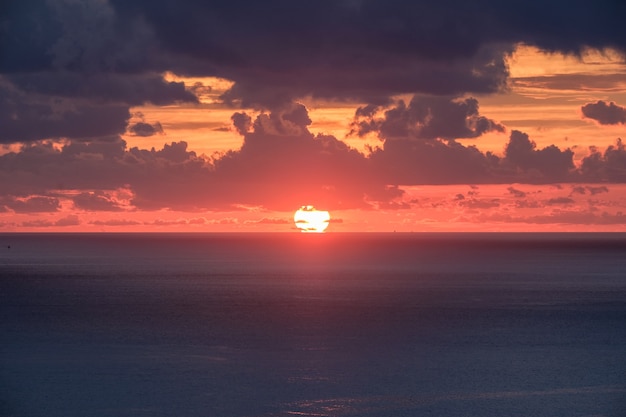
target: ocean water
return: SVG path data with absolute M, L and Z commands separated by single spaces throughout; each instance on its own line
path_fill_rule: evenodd
M 317 235 L 291 234 L 0 234 L 0 416 L 38 417 L 171 416 L 251 417 L 324 416 L 499 416 L 593 417 L 626 415 L 626 234 L 336 234 Z

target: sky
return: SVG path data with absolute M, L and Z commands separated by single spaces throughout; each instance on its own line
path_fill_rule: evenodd
M 402 0 L 267 1 L 139 0 L 11 0 L 0 5 L 0 232 L 188 232 L 297 232 L 292 215 L 303 204 L 331 212 L 329 232 L 538 231 L 626 231 L 626 101 L 626 3 L 619 1 L 465 1 L 409 2 Z

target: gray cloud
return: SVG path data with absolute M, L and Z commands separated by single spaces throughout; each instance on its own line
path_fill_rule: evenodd
M 89 102 L 77 102 L 58 98 L 34 96 L 28 96 L 0 82 L 0 139 L 0 143 L 28 142 L 44 139 L 66 138 L 75 139 L 92 139 L 104 136 L 124 133 L 130 115 L 128 106 L 116 104 L 97 104 Z
M 3 205 L 17 213 L 30 213 L 53 212 L 60 210 L 60 203 L 58 199 L 54 197 L 36 196 L 24 199 L 17 199 L 12 197 L 2 198 L 0 200 L 0 205 Z
M 573 158 L 573 152 L 568 149 L 563 151 L 553 145 L 538 150 L 535 143 L 529 139 L 528 135 L 522 132 L 515 130 L 511 132 L 510 140 L 505 149 L 505 162 L 517 169 L 522 169 L 528 177 L 526 180 L 550 182 L 562 179 L 567 179 L 574 167 Z
M 513 186 L 507 188 L 510 194 L 517 198 L 522 198 L 526 197 L 527 193 L 517 189 L 516 190 Z
M 158 122 L 151 124 L 143 122 L 138 122 L 133 124 L 128 127 L 128 131 L 132 134 L 136 136 L 147 137 L 163 133 L 162 125 Z
M 90 221 L 89 224 L 100 226 L 132 226 L 144 224 L 141 222 L 133 220 L 121 219 L 111 219 L 109 220 L 98 220 Z
M 23 146 L 22 150 L 0 156 L 0 195 L 4 196 L 2 207 L 9 201 L 43 197 L 66 198 L 59 190 L 79 190 L 73 199 L 76 208 L 95 211 L 118 211 L 121 207 L 108 192 L 92 190 L 126 190 L 132 209 L 154 210 L 166 208 L 177 210 L 238 210 L 242 207 L 259 206 L 270 209 L 289 210 L 307 203 L 328 209 L 355 208 L 402 208 L 403 185 L 507 183 L 594 182 L 617 178 L 623 171 L 625 153 L 621 142 L 601 154 L 596 152 L 586 158 L 580 170 L 572 166 L 572 151 L 551 147 L 538 149 L 525 133 L 512 131 L 504 158 L 479 151 L 476 147 L 463 145 L 453 140 L 402 138 L 383 140 L 382 147 L 365 156 L 331 135 L 313 135 L 308 128 L 310 121 L 305 106 L 293 105 L 271 113 L 262 113 L 254 120 L 242 113 L 233 118 L 244 137 L 241 149 L 227 152 L 212 159 L 199 156 L 183 142 L 173 142 L 157 149 L 128 148 L 125 142 L 118 138 L 95 142 L 70 142 L 58 148 L 45 141 Z M 470 191 L 462 202 L 469 208 L 497 207 L 498 200 L 476 200 L 476 191 Z M 521 196 L 520 191 L 510 188 L 511 194 Z M 603 192 L 598 185 L 593 192 Z
M 604 101 L 600 100 L 595 103 L 589 103 L 581 107 L 582 112 L 585 117 L 596 120 L 599 123 L 603 125 L 626 124 L 626 108 L 618 105 L 613 102 L 607 103 Z
M 236 82 L 224 99 L 273 107 L 303 96 L 349 99 L 379 104 L 386 103 L 393 94 L 418 92 L 441 95 L 495 92 L 506 86 L 508 74 L 504 58 L 516 42 L 524 42 L 549 50 L 576 52 L 587 46 L 626 48 L 626 31 L 620 21 L 626 10 L 620 2 L 586 2 L 583 7 L 559 1 L 549 3 L 533 0 L 513 4 L 492 0 L 481 1 L 479 6 L 456 0 L 428 3 L 397 0 L 371 0 L 359 2 L 297 2 L 273 0 L 260 4 L 251 1 L 213 2 L 180 0 L 174 8 L 169 0 L 122 0 L 73 2 L 61 0 L 31 0 L 27 5 L 14 2 L 0 10 L 0 51 L 11 59 L 0 59 L 0 73 L 59 71 L 86 73 L 152 74 L 170 70 L 181 74 L 220 76 Z
M 379 108 L 371 105 L 356 109 L 353 132 L 361 136 L 374 131 L 379 133 L 381 137 L 388 139 L 413 137 L 423 139 L 433 139 L 440 138 L 444 139 L 475 138 L 487 132 L 492 131 L 504 132 L 504 127 L 492 120 L 480 115 L 478 102 L 475 98 L 457 99 L 448 97 L 426 96 L 419 96 L 415 95 L 407 107 L 404 101 L 398 101 L 394 107 L 385 110 L 384 117 L 377 117 L 376 113 Z
M 626 149 L 621 139 L 617 139 L 616 144 L 608 147 L 603 154 L 593 147 L 591 154 L 583 159 L 581 165 L 580 170 L 583 180 L 591 182 L 607 181 L 612 182 L 626 182 Z
M 544 203 L 549 206 L 556 205 L 568 205 L 573 204 L 576 202 L 574 200 L 568 197 L 557 197 L 549 199 Z
M 91 211 L 118 211 L 122 210 L 118 203 L 108 194 L 102 191 L 97 191 L 93 192 L 84 192 L 79 194 L 72 198 L 75 207 L 82 210 Z
M 25 221 L 21 223 L 21 227 L 40 227 L 61 227 L 81 225 L 81 221 L 77 215 L 69 215 L 55 221 L 43 220 L 39 219 L 30 221 Z

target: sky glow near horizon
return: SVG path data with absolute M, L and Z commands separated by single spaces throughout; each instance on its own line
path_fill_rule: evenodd
M 526 2 L 519 8 L 485 0 L 480 8 L 466 9 L 461 1 L 444 1 L 439 5 L 412 5 L 405 2 L 359 1 L 305 4 L 237 2 L 219 7 L 186 0 L 173 12 L 164 1 L 122 0 L 53 1 L 9 5 L 0 14 L 0 231 L 296 231 L 292 214 L 304 204 L 331 212 L 330 231 L 626 231 L 626 150 L 621 141 L 626 131 L 626 30 L 617 21 L 625 6 L 612 1 L 594 3 Z

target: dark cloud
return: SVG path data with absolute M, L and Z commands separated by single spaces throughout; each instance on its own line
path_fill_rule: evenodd
M 75 102 L 68 100 L 43 96 L 29 96 L 0 81 L 0 143 L 28 142 L 44 139 L 66 138 L 75 139 L 92 139 L 104 136 L 120 134 L 125 131 L 127 122 L 130 117 L 128 105 L 110 104 L 99 104 L 88 102 Z
M 536 144 L 529 139 L 528 135 L 522 132 L 515 130 L 511 132 L 510 140 L 505 149 L 505 163 L 509 164 L 516 169 L 523 170 L 526 180 L 544 182 L 558 181 L 561 179 L 567 179 L 574 167 L 573 158 L 573 152 L 568 149 L 564 151 L 553 145 L 540 149 L 536 149 Z
M 401 1 L 319 2 L 305 3 L 282 0 L 259 3 L 248 2 L 208 3 L 195 0 L 173 7 L 167 1 L 114 0 L 116 7 L 125 14 L 145 16 L 164 48 L 194 58 L 202 57 L 213 65 L 216 74 L 237 81 L 226 97 L 252 103 L 278 103 L 309 94 L 320 97 L 356 98 L 369 102 L 384 102 L 390 95 L 416 91 L 438 94 L 456 94 L 464 92 L 494 92 L 503 86 L 507 73 L 502 57 L 514 42 L 524 42 L 552 50 L 577 51 L 584 46 L 626 46 L 624 30 L 618 17 L 626 10 L 618 2 L 600 3 L 581 2 L 577 3 L 529 1 L 512 4 L 486 0 L 477 4 L 458 1 L 443 1 L 430 3 Z
M 436 184 L 459 183 L 482 183 L 493 180 L 501 182 L 494 177 L 494 171 L 498 168 L 499 158 L 492 155 L 483 153 L 473 146 L 466 147 L 454 141 L 443 142 L 438 140 L 426 141 L 406 139 L 385 140 L 383 147 L 374 151 L 370 157 L 373 168 L 387 184 Z
M 581 107 L 582 112 L 585 117 L 596 120 L 599 123 L 605 125 L 622 124 L 626 124 L 626 108 L 618 105 L 613 102 L 607 103 L 604 101 L 600 100 L 595 103 L 589 103 Z
M 353 132 L 361 136 L 374 131 L 378 132 L 380 136 L 386 139 L 413 137 L 423 139 L 433 139 L 440 138 L 445 139 L 474 138 L 490 131 L 504 132 L 504 127 L 492 120 L 480 115 L 478 101 L 474 98 L 458 99 L 446 97 L 428 96 L 419 96 L 415 95 L 408 106 L 401 100 L 393 107 L 385 111 L 383 117 L 376 117 L 377 108 L 370 105 L 357 109 L 353 126 Z
M 237 131 L 242 136 L 249 132 L 252 127 L 252 120 L 249 115 L 245 113 L 241 113 L 237 112 L 232 115 L 231 118 L 233 125 Z
M 589 210 L 573 210 L 554 209 L 548 214 L 523 216 L 519 216 L 503 213 L 482 213 L 473 219 L 476 222 L 488 222 L 492 221 L 512 223 L 551 224 L 568 224 L 591 225 L 603 225 L 626 224 L 626 214 L 621 212 L 611 213 L 604 211 L 599 213 Z
M 166 105 L 178 102 L 186 102 L 197 103 L 199 99 L 191 92 L 186 90 L 183 82 L 169 82 L 164 80 L 162 76 L 153 74 L 84 73 L 65 71 L 51 71 L 44 72 L 9 74 L 4 78 L 24 93 L 76 99 L 81 98 L 96 100 L 100 102 L 123 103 L 133 107 L 147 103 L 157 105 Z
M 541 208 L 545 206 L 540 202 L 538 201 L 528 200 L 516 200 L 515 203 L 515 207 L 518 208 L 522 209 L 526 209 L 531 208 L 529 209 Z
M 0 72 L 10 73 L 58 70 L 93 73 L 106 71 L 111 72 L 133 72 L 144 71 L 157 65 L 152 54 L 156 46 L 153 31 L 144 19 L 119 15 L 108 1 L 88 0 L 77 2 L 61 0 L 30 0 L 26 2 L 9 2 L 0 9 L 0 51 L 11 59 L 0 59 Z
M 536 0 L 506 2 L 487 0 L 471 3 L 456 0 L 425 3 L 388 0 L 301 2 L 274 0 L 261 3 L 249 1 L 215 2 L 184 0 L 174 3 L 168 0 L 88 0 L 79 2 L 33 0 L 28 2 L 12 2 L 0 10 L 0 50 L 6 59 L 0 59 L 0 73 L 63 71 L 83 73 L 152 74 L 170 70 L 181 74 L 221 76 L 236 82 L 224 98 L 245 103 L 276 106 L 306 95 L 328 98 L 352 99 L 379 104 L 385 103 L 394 94 L 419 92 L 442 95 L 495 92 L 504 87 L 508 74 L 504 58 L 518 41 L 550 50 L 577 52 L 586 46 L 626 48 L 626 32 L 620 18 L 626 11 L 622 2 L 547 2 Z
M 199 217 L 190 219 L 184 218 L 180 218 L 175 220 L 171 220 L 157 219 L 151 222 L 147 222 L 143 224 L 161 226 L 165 226 L 188 225 L 202 225 L 208 222 L 205 217 Z
M 77 215 L 69 215 L 55 221 L 44 220 L 40 219 L 29 221 L 25 221 L 21 223 L 21 227 L 39 227 L 37 228 L 46 227 L 61 227 L 81 225 L 81 221 Z
M 162 134 L 163 130 L 162 125 L 158 122 L 151 124 L 143 122 L 138 122 L 133 124 L 128 127 L 128 131 L 132 134 L 136 136 L 147 137 L 152 136 L 156 134 Z
M 568 205 L 573 204 L 576 202 L 574 200 L 568 197 L 556 197 L 550 199 L 545 202 L 547 206 L 558 205 Z
M 118 211 L 122 210 L 119 204 L 108 194 L 102 191 L 97 191 L 93 192 L 84 192 L 77 195 L 72 199 L 75 207 L 82 210 L 91 211 Z
M 580 194 L 585 195 L 588 191 L 592 196 L 601 193 L 605 193 L 609 192 L 609 191 L 608 187 L 604 186 L 574 186 L 573 185 L 571 194 Z
M 609 191 L 608 187 L 604 186 L 587 186 L 586 189 L 591 193 L 589 194 L 594 195 L 602 193 L 608 193 Z
M 75 207 L 86 210 L 116 211 L 121 208 L 115 193 L 95 190 L 124 190 L 124 209 L 163 210 L 240 210 L 248 206 L 287 211 L 308 203 L 330 210 L 348 208 L 405 208 L 403 185 L 425 184 L 546 183 L 552 181 L 597 182 L 624 176 L 624 149 L 621 142 L 601 154 L 596 151 L 586 158 L 580 171 L 573 167 L 571 151 L 550 147 L 540 149 L 522 132 L 512 131 L 504 158 L 479 151 L 476 147 L 463 145 L 453 140 L 403 138 L 383 139 L 382 146 L 366 156 L 332 136 L 311 133 L 308 127 L 311 121 L 304 105 L 292 105 L 270 113 L 262 113 L 253 120 L 243 112 L 232 118 L 244 137 L 241 148 L 209 159 L 189 150 L 186 142 L 172 142 L 159 149 L 130 148 L 119 138 L 87 143 L 78 141 L 56 146 L 50 142 L 37 142 L 23 146 L 21 150 L 0 156 L 0 195 L 5 197 L 1 206 L 11 207 L 5 202 L 20 201 L 41 196 L 53 196 L 60 199 L 72 194 Z M 497 207 L 500 201 L 476 198 L 477 190 L 468 192 L 460 202 L 473 209 Z M 510 188 L 509 193 L 521 196 L 520 191 Z
M 609 146 L 603 154 L 593 147 L 591 154 L 583 159 L 580 168 L 580 172 L 584 181 L 593 182 L 607 181 L 610 182 L 626 182 L 626 148 L 619 138 L 615 145 Z
M 269 218 L 265 217 L 263 218 L 258 220 L 254 220 L 246 221 L 246 223 L 261 224 L 290 224 L 294 222 L 291 220 L 286 219 L 282 218 Z
M 30 142 L 45 139 L 69 139 L 92 140 L 98 137 L 122 134 L 125 130 L 129 117 L 129 107 L 148 103 L 163 105 L 178 102 L 199 102 L 193 92 L 186 90 L 183 83 L 165 81 L 161 74 L 168 67 L 155 64 L 161 54 L 153 54 L 155 46 L 152 32 L 141 18 L 127 18 L 119 15 L 107 1 L 91 0 L 76 2 L 60 0 L 35 0 L 27 2 L 10 2 L 0 8 L 0 127 L 0 143 Z
M 132 226 L 144 224 L 142 223 L 134 220 L 120 219 L 111 219 L 109 220 L 98 220 L 90 221 L 89 224 L 100 226 Z
M 487 209 L 496 208 L 500 206 L 500 199 L 486 199 L 472 198 L 470 199 L 457 200 L 457 203 L 459 206 L 464 207 L 471 209 Z
M 0 199 L 0 205 L 3 205 L 17 213 L 30 213 L 53 212 L 58 211 L 61 207 L 58 199 L 54 197 L 35 196 L 29 198 L 21 199 L 17 199 L 13 197 L 9 197 Z
M 516 190 L 513 186 L 507 188 L 510 194 L 517 198 L 525 198 L 527 193 L 517 189 Z

